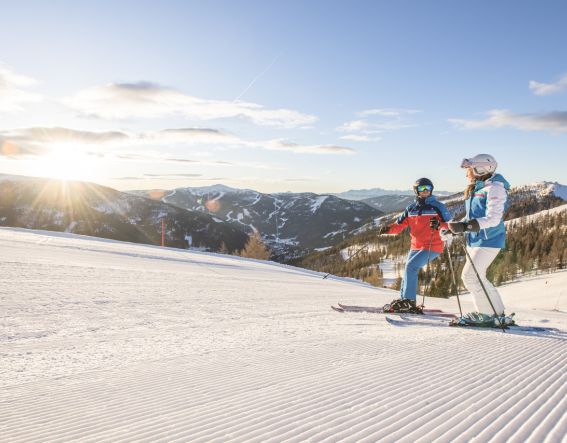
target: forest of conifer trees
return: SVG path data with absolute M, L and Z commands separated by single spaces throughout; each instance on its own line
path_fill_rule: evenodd
M 551 196 L 543 198 L 527 194 L 516 193 L 513 197 L 512 204 L 505 217 L 509 222 L 507 226 L 507 240 L 506 245 L 488 270 L 488 278 L 497 286 L 525 275 L 553 272 L 567 267 L 567 211 L 538 216 L 531 219 L 513 219 L 565 204 L 564 200 Z M 384 235 L 379 236 L 376 230 L 370 230 L 325 251 L 314 253 L 291 262 L 295 265 L 335 275 L 356 278 L 380 287 L 384 285 L 383 274 L 379 264 L 385 259 L 402 260 L 408 252 L 410 245 L 410 237 L 407 231 L 397 236 Z M 421 292 L 425 289 L 428 296 L 446 297 L 464 289 L 460 276 L 465 260 L 462 238 L 455 238 L 452 244 L 435 260 L 420 272 L 419 279 Z M 450 270 L 448 248 L 450 251 L 458 288 L 453 285 Z M 462 202 L 451 205 L 456 219 L 462 216 Z M 397 289 L 401 283 L 401 276 L 391 287 Z M 399 266 L 399 272 L 403 273 L 403 267 Z M 342 250 L 346 257 L 340 256 Z

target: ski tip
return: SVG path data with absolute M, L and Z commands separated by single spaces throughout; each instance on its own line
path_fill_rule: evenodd
M 331 304 L 331 307 L 334 311 L 342 313 L 344 313 L 344 310 L 342 308 L 333 306 Z

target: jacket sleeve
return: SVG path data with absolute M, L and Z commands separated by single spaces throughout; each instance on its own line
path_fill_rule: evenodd
M 406 228 L 409 226 L 408 217 L 408 210 L 406 207 L 406 210 L 400 215 L 395 223 L 391 225 L 389 229 L 388 234 L 397 234 L 401 232 Z
M 438 202 L 438 206 L 437 206 L 441 213 L 440 228 L 441 229 L 448 229 L 448 224 L 446 223 L 452 219 L 452 215 L 448 210 L 446 206 L 442 203 Z
M 485 216 L 476 219 L 481 229 L 485 229 L 497 226 L 503 219 L 505 210 L 505 206 L 507 199 L 507 193 L 504 187 L 504 185 L 498 182 L 492 182 L 487 188 L 486 211 Z

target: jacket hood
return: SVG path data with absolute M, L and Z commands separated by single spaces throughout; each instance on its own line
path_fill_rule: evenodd
M 503 183 L 504 186 L 506 190 L 509 190 L 510 189 L 510 185 L 508 181 L 500 174 L 494 174 L 488 181 L 495 182 L 495 181 Z
M 485 186 L 485 183 L 494 182 L 498 182 L 502 183 L 504 187 L 507 191 L 510 189 L 510 185 L 508 181 L 500 174 L 494 174 L 493 176 L 489 178 L 485 181 L 478 181 L 476 184 L 475 188 L 476 190 L 481 189 Z

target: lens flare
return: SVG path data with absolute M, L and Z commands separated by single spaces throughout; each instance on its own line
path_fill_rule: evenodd
M 91 181 L 96 181 L 99 179 L 98 170 L 98 161 L 91 156 L 84 154 L 81 150 L 66 147 L 62 148 L 52 149 L 49 153 L 35 159 L 30 166 L 30 175 L 53 178 L 64 180 Z

